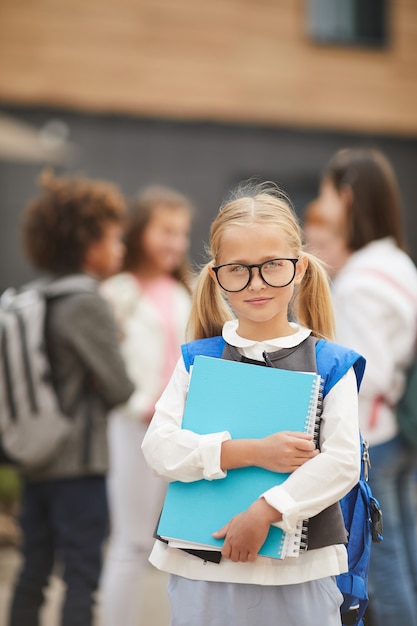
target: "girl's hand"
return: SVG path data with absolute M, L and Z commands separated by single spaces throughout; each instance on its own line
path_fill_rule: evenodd
M 254 561 L 257 557 L 259 551 L 265 541 L 271 524 L 282 519 L 282 515 L 262 498 L 256 501 L 245 511 L 232 518 L 223 528 L 213 533 L 213 536 L 219 539 L 224 537 L 225 539 L 221 554 L 226 558 L 236 562 L 241 562 Z
M 257 466 L 271 471 L 288 473 L 292 472 L 306 462 L 320 453 L 316 450 L 312 435 L 301 432 L 282 431 L 261 439 L 234 439 L 223 441 L 221 449 L 221 468 L 225 471 L 232 469 L 251 466 Z
M 306 462 L 319 454 L 319 452 L 315 447 L 312 435 L 300 432 L 295 432 L 283 431 L 255 441 L 255 465 L 271 471 L 288 473 L 291 473 Z

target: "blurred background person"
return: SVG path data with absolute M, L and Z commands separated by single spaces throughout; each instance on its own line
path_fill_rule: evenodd
M 120 354 L 117 330 L 110 309 L 99 293 L 99 281 L 119 270 L 123 256 L 122 229 L 125 207 L 123 196 L 113 184 L 80 178 L 57 178 L 46 172 L 41 180 L 42 192 L 28 206 L 23 216 L 22 237 L 25 251 L 34 266 L 50 278 L 72 277 L 74 292 L 49 301 L 45 335 L 56 391 L 64 413 L 71 416 L 73 426 L 69 436 L 49 463 L 24 474 L 21 508 L 22 546 L 23 563 L 15 585 L 10 615 L 10 626 L 38 626 L 40 609 L 45 599 L 44 594 L 57 557 L 62 564 L 66 590 L 62 610 L 61 626 L 92 626 L 94 595 L 98 585 L 102 561 L 102 550 L 108 527 L 108 512 L 105 479 L 108 463 L 106 435 L 106 417 L 108 410 L 128 400 L 134 389 Z
M 398 435 L 395 408 L 403 391 L 407 369 L 413 359 L 416 337 L 417 307 L 417 272 L 414 264 L 407 254 L 397 182 L 391 165 L 381 152 L 373 149 L 354 148 L 336 152 L 324 169 L 318 199 L 307 207 L 305 218 L 305 236 L 310 248 L 326 261 L 333 280 L 332 288 L 336 318 L 336 334 L 338 342 L 355 349 L 365 356 L 367 363 L 359 400 L 361 432 L 370 445 L 371 468 L 369 482 L 375 496 L 380 502 L 384 518 L 384 541 L 372 548 L 369 579 L 371 617 L 374 626 L 415 626 L 417 622 L 417 548 L 415 524 L 415 454 Z
M 152 475 L 143 458 L 140 446 L 150 420 L 154 412 L 154 405 L 168 381 L 180 354 L 180 345 L 184 342 L 186 325 L 190 308 L 190 270 L 187 257 L 191 224 L 192 208 L 187 198 L 172 189 L 163 187 L 149 187 L 133 202 L 126 234 L 126 254 L 123 273 L 112 278 L 103 285 L 103 293 L 108 299 L 115 314 L 119 329 L 122 353 L 130 376 L 138 390 L 132 401 L 112 413 L 109 423 L 110 469 L 108 479 L 111 525 L 111 533 L 102 582 L 102 618 L 104 626 L 138 626 L 140 615 L 140 596 L 143 579 L 158 517 L 162 505 L 165 483 Z

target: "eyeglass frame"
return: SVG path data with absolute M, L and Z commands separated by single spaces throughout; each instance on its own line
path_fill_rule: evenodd
M 223 264 L 211 267 L 216 276 L 216 279 L 220 287 L 225 291 L 229 293 L 237 293 L 242 291 L 248 287 L 252 280 L 252 272 L 253 268 L 258 268 L 259 275 L 265 284 L 273 288 L 283 288 L 291 284 L 295 278 L 296 270 L 296 265 L 300 258 L 273 258 L 257 264 L 232 263 Z M 283 285 L 277 286 L 271 285 L 264 277 L 262 273 L 262 266 L 272 261 L 292 261 L 294 270 L 293 275 L 290 281 Z M 221 268 L 235 265 L 239 265 L 247 268 L 249 272 L 249 277 L 245 286 L 237 290 L 230 290 L 225 288 L 221 283 L 218 276 L 218 272 Z

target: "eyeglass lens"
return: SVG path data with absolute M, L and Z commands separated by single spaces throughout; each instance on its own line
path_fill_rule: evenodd
M 259 271 L 264 282 L 273 287 L 283 287 L 291 283 L 295 275 L 295 263 L 289 259 L 276 259 L 267 261 L 259 266 Z M 244 289 L 249 283 L 251 279 L 251 274 L 254 270 L 248 266 L 241 264 L 229 264 L 221 266 L 217 269 L 217 278 L 221 287 L 227 291 L 239 291 Z

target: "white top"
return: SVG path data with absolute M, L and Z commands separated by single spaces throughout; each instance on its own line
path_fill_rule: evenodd
M 321 453 L 293 472 L 285 482 L 263 494 L 267 502 L 282 513 L 284 519 L 279 524 L 285 531 L 294 532 L 297 521 L 311 517 L 343 497 L 357 481 L 359 476 L 360 455 L 358 432 L 356 376 L 351 368 L 326 396 L 323 405 L 323 416 L 321 428 Z M 200 435 L 181 428 L 182 419 L 189 381 L 189 377 L 181 357 L 166 389 L 156 406 L 156 412 L 144 440 L 142 447 L 146 460 L 155 474 L 170 481 L 177 480 L 185 481 L 222 479 L 225 475 L 220 466 L 221 443 L 231 437 L 228 432 Z M 298 558 L 274 559 L 259 556 L 254 562 L 236 563 L 223 558 L 220 564 L 209 563 L 156 540 L 150 559 L 151 563 L 161 570 L 192 579 L 271 585 L 295 584 L 347 571 L 347 555 L 344 545 L 336 545 L 301 553 Z M 298 330 L 295 334 L 261 343 L 244 339 L 237 334 L 237 321 L 226 322 L 223 332 L 224 339 L 250 358 L 262 360 L 262 351 L 273 352 L 280 348 L 298 345 L 310 334 L 309 330 L 293 325 Z
M 393 408 L 401 395 L 404 387 L 406 369 L 413 357 L 416 336 L 417 314 L 417 271 L 411 259 L 397 247 L 391 237 L 372 242 L 353 254 L 334 280 L 332 288 L 335 309 L 337 341 L 356 350 L 366 358 L 367 363 L 359 399 L 359 415 L 362 434 L 370 445 L 380 444 L 396 436 L 398 429 Z
M 136 389 L 126 404 L 117 408 L 118 415 L 131 419 L 140 420 L 144 414 L 151 411 L 157 398 L 162 394 L 161 383 L 163 379 L 167 348 L 167 338 L 164 332 L 160 314 L 154 303 L 141 288 L 137 279 L 130 273 L 121 273 L 102 283 L 101 292 L 111 305 L 120 333 L 120 348 L 130 378 L 134 384 Z M 170 311 L 177 349 L 177 355 L 180 355 L 180 345 L 185 341 L 185 331 L 191 305 L 191 299 L 185 288 L 180 283 L 174 283 L 172 295 L 172 307 Z

